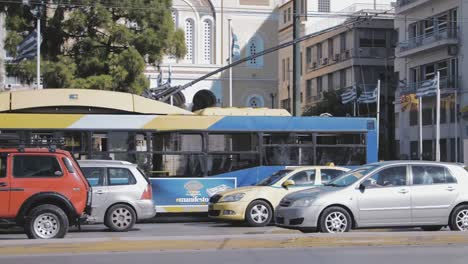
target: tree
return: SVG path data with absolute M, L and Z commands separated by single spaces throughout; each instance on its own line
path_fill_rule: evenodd
M 122 0 L 118 1 L 108 0 L 48 0 L 42 13 L 41 26 L 41 33 L 43 37 L 41 52 L 44 67 L 42 71 L 45 87 L 56 88 L 78 86 L 83 88 L 112 90 L 135 93 L 140 93 L 150 85 L 143 74 L 146 64 L 159 64 L 165 55 L 172 55 L 178 58 L 185 56 L 186 50 L 183 31 L 174 27 L 171 12 L 172 0 Z M 35 20 L 27 6 L 22 5 L 20 0 L 12 2 L 0 4 L 0 10 L 6 14 L 6 26 L 8 31 L 5 41 L 5 48 L 11 55 L 16 55 L 16 48 L 26 35 L 35 29 Z M 17 74 L 24 80 L 30 80 L 35 74 L 35 69 L 29 65 L 36 62 L 22 62 L 9 68 L 10 73 Z
M 339 95 L 334 91 L 327 91 L 323 92 L 323 100 L 322 100 L 316 104 L 306 106 L 303 113 L 303 116 L 318 116 L 323 113 L 329 113 L 335 116 L 346 116 L 348 112 L 346 106 L 341 103 L 341 99 Z

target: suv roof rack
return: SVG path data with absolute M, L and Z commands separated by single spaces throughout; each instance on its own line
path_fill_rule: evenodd
M 25 148 L 48 148 L 50 152 L 54 152 L 58 149 L 64 148 L 65 143 L 64 138 L 49 138 L 45 139 L 37 138 L 32 138 L 27 141 L 21 139 L 16 135 L 4 135 L 0 134 L 0 148 L 17 148 L 19 152 L 24 152 Z

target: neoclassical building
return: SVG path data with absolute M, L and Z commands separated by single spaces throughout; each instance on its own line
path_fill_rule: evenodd
M 233 32 L 237 37 L 240 48 L 240 57 L 242 58 L 274 46 L 278 44 L 277 30 L 278 16 L 276 10 L 278 0 L 173 0 L 173 18 L 175 26 L 184 30 L 187 52 L 185 58 L 179 60 L 169 57 L 165 58 L 161 66 L 164 81 L 168 78 L 169 66 L 172 70 L 171 81 L 172 85 L 183 85 L 203 75 L 226 65 L 230 53 L 229 40 L 229 20 Z M 233 106 L 240 107 L 276 107 L 277 95 L 277 52 L 238 65 L 233 68 Z M 183 106 L 187 109 L 192 111 L 212 106 L 229 106 L 229 72 L 225 71 L 202 81 L 184 90 L 175 97 L 175 104 Z M 153 67 L 148 67 L 145 72 L 151 82 L 151 87 L 156 87 L 159 71 Z

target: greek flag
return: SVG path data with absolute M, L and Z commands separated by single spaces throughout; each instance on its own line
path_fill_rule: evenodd
M 376 87 L 373 91 L 366 91 L 362 92 L 359 98 L 358 99 L 358 103 L 363 104 L 376 103 L 377 101 L 377 94 L 378 92 Z
M 24 59 L 32 59 L 36 57 L 37 55 L 37 31 L 34 31 L 28 35 L 17 47 L 17 54 L 18 54 L 15 60 L 16 61 L 20 61 Z M 42 42 L 42 38 L 40 35 L 41 40 Z
M 431 96 L 435 96 L 437 92 L 437 88 L 438 84 L 437 82 L 437 78 L 435 78 L 433 79 L 427 80 L 422 82 L 420 86 L 417 88 L 416 92 L 416 96 L 419 97 Z
M 357 96 L 355 87 L 353 85 L 353 87 L 348 89 L 344 92 L 341 94 L 342 104 L 346 104 L 355 100 Z
M 240 47 L 237 35 L 235 34 L 234 33 L 232 29 L 232 41 L 231 54 L 233 59 L 239 59 L 240 57 Z

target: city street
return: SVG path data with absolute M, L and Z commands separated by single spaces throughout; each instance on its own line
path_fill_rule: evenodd
M 366 263 L 379 262 L 379 264 L 390 263 L 466 263 L 463 257 L 468 247 L 468 234 L 444 230 L 436 232 L 424 232 L 417 228 L 409 229 L 356 230 L 346 234 L 303 234 L 299 232 L 270 226 L 261 228 L 253 228 L 225 223 L 215 223 L 202 218 L 193 220 L 177 218 L 179 223 L 169 223 L 170 218 L 155 223 L 139 223 L 132 231 L 123 233 L 110 232 L 102 225 L 83 226 L 82 233 L 74 228 L 65 239 L 49 240 L 26 240 L 20 229 L 0 230 L 0 263 L 20 263 L 24 264 L 33 263 L 109 263 L 117 264 L 128 263 L 136 260 L 140 262 L 158 260 L 158 263 L 218 263 L 284 263 L 292 259 L 315 259 L 314 263 L 336 263 L 340 262 L 355 263 Z
M 87 255 L 67 254 L 63 255 L 31 256 L 21 256 L 10 258 L 0 257 L 0 261 L 10 264 L 34 264 L 38 263 L 59 264 L 63 263 L 74 264 L 88 263 L 105 264 L 125 264 L 137 261 L 141 263 L 184 263 L 199 264 L 212 263 L 235 264 L 239 263 L 274 264 L 282 264 L 300 260 L 306 260 L 310 263 L 330 264 L 341 263 L 353 264 L 372 263 L 386 264 L 403 263 L 421 264 L 458 263 L 466 263 L 466 253 L 468 246 L 458 246 L 416 247 L 383 247 L 361 248 L 326 248 L 312 250 L 308 249 L 257 249 L 235 250 L 217 250 L 195 251 L 127 253 L 107 253 Z

